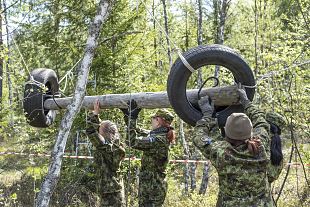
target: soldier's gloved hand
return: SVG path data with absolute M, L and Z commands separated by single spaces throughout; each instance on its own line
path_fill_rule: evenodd
M 204 116 L 209 116 L 211 117 L 213 113 L 214 109 L 214 106 L 211 99 L 210 99 L 208 95 L 204 96 L 198 100 L 198 104 Z
M 240 87 L 240 84 L 239 87 L 237 91 L 239 96 L 239 100 L 240 104 L 241 104 L 245 107 L 249 102 L 250 104 L 250 101 L 247 96 L 245 89 Z
M 131 100 L 127 102 L 128 108 L 124 109 L 120 109 L 123 113 L 126 116 L 124 117 L 129 117 L 129 115 L 131 119 L 137 119 L 138 117 L 138 115 L 141 110 L 141 108 L 138 108 L 137 103 L 136 101 L 132 99 L 133 100 Z
M 94 111 L 92 112 L 96 115 L 98 115 L 100 112 L 100 104 L 99 99 L 96 99 L 96 100 L 93 105 L 94 107 Z

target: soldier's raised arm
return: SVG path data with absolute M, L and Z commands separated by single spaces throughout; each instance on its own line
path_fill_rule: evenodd
M 193 141 L 195 146 L 200 150 L 207 159 L 215 158 L 216 156 L 216 150 L 213 148 L 217 146 L 216 141 L 217 136 L 215 137 L 210 137 L 212 129 L 213 131 L 217 126 L 217 120 L 211 116 L 213 115 L 214 107 L 212 103 L 210 103 L 211 101 L 208 96 L 204 96 L 198 102 L 200 107 L 203 114 L 203 117 L 198 121 L 197 122 L 194 131 L 194 137 Z
M 94 102 L 94 111 L 89 112 L 87 117 L 87 121 L 88 127 L 86 130 L 86 134 L 87 134 L 91 142 L 96 148 L 104 144 L 105 142 L 105 141 L 99 133 L 99 130 L 101 121 L 99 117 L 100 108 L 99 104 L 99 100 L 96 100 L 95 104 Z
M 135 100 L 132 100 L 127 103 L 128 107 L 129 108 L 123 109 L 119 109 L 123 112 L 124 116 L 124 120 L 126 124 L 127 128 L 126 129 L 127 134 L 126 137 L 126 144 L 129 145 L 134 148 L 147 148 L 152 147 L 147 145 L 152 145 L 153 140 L 144 138 L 142 137 L 147 137 L 149 131 L 141 128 L 137 127 L 137 121 L 139 112 L 140 114 L 141 108 L 138 108 L 137 104 Z
M 270 127 L 268 123 L 265 118 L 265 113 L 253 104 L 248 98 L 245 90 L 239 87 L 238 91 L 240 99 L 240 102 L 243 106 L 245 110 L 246 115 L 249 117 L 253 125 L 253 134 L 259 136 L 263 142 L 265 147 L 269 147 L 265 149 L 269 149 L 270 142 L 269 133 L 269 129 Z

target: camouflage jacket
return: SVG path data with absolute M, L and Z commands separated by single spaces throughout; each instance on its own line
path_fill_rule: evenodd
M 141 160 L 141 174 L 145 174 L 145 173 L 158 175 L 165 176 L 166 172 L 166 168 L 169 160 L 168 155 L 169 157 L 169 142 L 166 137 L 168 130 L 167 128 L 163 127 L 150 131 L 144 130 L 136 127 L 136 120 L 132 119 L 129 123 L 129 135 L 126 141 L 128 146 L 130 144 L 132 148 L 143 151 L 143 154 Z
M 208 117 L 204 117 L 196 123 L 194 140 L 194 144 L 198 147 L 206 158 L 209 159 L 217 170 L 219 177 L 219 193 L 217 205 L 222 207 L 229 206 L 237 206 L 241 207 L 246 206 L 269 206 L 273 206 L 267 176 L 267 166 L 269 162 L 269 151 L 270 147 L 269 130 L 269 124 L 266 122 L 264 113 L 259 110 L 253 105 L 250 103 L 245 109 L 246 113 L 253 123 L 253 134 L 261 139 L 262 143 L 258 155 L 254 156 L 248 150 L 246 144 L 239 145 L 238 147 L 234 147 L 228 142 L 224 140 L 219 140 L 214 138 L 210 138 L 210 134 L 217 126 L 217 122 L 215 118 Z
M 272 165 L 271 161 L 268 165 L 268 169 L 267 167 L 268 171 L 267 172 L 268 178 L 268 182 L 271 183 L 278 179 L 278 178 L 280 175 L 282 171 L 284 166 L 283 161 L 284 160 L 282 160 L 279 166 Z
M 101 122 L 97 114 L 90 113 L 88 116 L 88 122 L 89 126 L 86 131 L 90 140 L 92 144 L 95 148 L 94 155 L 94 165 L 96 171 L 96 175 L 98 190 L 101 193 L 110 193 L 117 192 L 122 190 L 122 179 L 120 175 L 120 168 L 121 162 L 125 156 L 125 150 L 122 143 L 118 140 L 116 140 L 112 143 L 108 141 L 101 141 L 99 138 L 100 134 L 98 132 L 99 126 Z

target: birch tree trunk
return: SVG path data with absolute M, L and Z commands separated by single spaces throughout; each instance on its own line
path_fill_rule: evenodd
M 191 162 L 190 165 L 190 174 L 191 186 L 191 190 L 193 191 L 195 190 L 197 186 L 196 177 L 197 163 L 193 162 Z M 199 154 L 200 154 L 199 150 L 195 147 L 194 146 L 194 151 L 191 156 L 190 159 L 193 160 L 199 160 Z
M 78 77 L 76 86 L 72 101 L 68 107 L 66 112 L 61 122 L 58 133 L 57 138 L 51 157 L 51 162 L 48 171 L 48 173 L 43 182 L 36 203 L 36 207 L 46 207 L 49 205 L 50 199 L 59 179 L 62 162 L 62 158 L 64 153 L 66 142 L 72 126 L 73 121 L 76 115 L 79 111 L 81 107 L 85 94 L 86 87 L 89 71 L 94 55 L 94 53 L 98 43 L 98 39 L 103 22 L 106 20 L 110 13 L 113 1 L 107 0 L 101 0 L 99 3 L 96 15 L 89 29 L 89 34 L 84 52 L 85 52 L 78 71 Z
M 189 149 L 188 144 L 185 137 L 184 130 L 184 124 L 183 120 L 179 118 L 179 136 L 181 139 L 183 147 L 184 156 L 183 156 L 185 160 L 189 159 Z M 186 163 L 184 165 L 184 171 L 183 169 L 184 177 L 184 193 L 187 194 L 188 194 L 189 186 L 189 165 L 190 164 Z
M 58 77 L 60 76 L 59 71 L 59 66 L 58 68 L 59 62 L 59 47 L 58 40 L 59 32 L 60 16 L 58 12 L 59 12 L 60 8 L 59 4 L 59 0 L 54 0 L 53 5 L 51 9 L 52 14 L 54 21 L 53 20 L 54 34 L 53 32 L 54 37 L 51 49 L 52 49 L 52 53 L 54 54 L 54 67 L 56 71 L 56 73 Z
M 223 44 L 224 42 L 224 37 L 226 18 L 229 6 L 230 0 L 219 0 L 217 5 L 215 6 L 219 7 L 215 10 L 218 11 L 218 14 L 216 14 L 218 17 L 217 29 L 217 33 L 215 43 L 218 44 Z M 221 66 L 215 66 L 215 71 L 214 76 L 218 78 L 219 77 L 220 67 Z
M 202 18 L 202 0 L 198 0 L 198 26 L 197 30 L 198 34 L 197 33 L 198 38 L 197 39 L 198 45 L 202 45 L 203 43 L 203 37 Z M 208 185 L 209 165 L 208 163 L 204 163 L 203 172 L 201 183 L 200 187 L 199 194 L 205 194 Z M 199 89 L 202 84 L 202 72 L 200 68 L 198 71 L 197 84 L 197 86 Z
M 189 146 L 185 137 L 184 130 L 184 124 L 183 120 L 179 118 L 179 137 L 181 138 L 183 149 L 183 156 L 184 160 L 186 160 L 190 158 Z M 184 194 L 186 194 L 187 196 L 189 189 L 189 182 L 190 178 L 189 169 L 189 165 L 188 163 L 184 163 L 183 175 L 184 181 Z M 189 41 L 188 22 L 188 10 L 186 4 L 187 6 L 187 0 L 185 0 L 185 42 L 185 47 L 187 51 L 188 49 L 189 45 Z
M 158 68 L 159 64 L 158 63 L 158 55 L 159 57 L 157 50 L 157 36 L 156 27 L 156 23 L 155 19 L 153 19 L 152 22 L 153 23 L 154 37 L 153 41 L 155 54 L 155 68 Z M 155 0 L 152 0 L 152 13 L 153 17 L 155 17 Z
M 170 68 L 171 68 L 173 64 L 172 60 L 171 51 L 171 45 L 169 37 L 168 22 L 167 9 L 166 0 L 162 0 L 163 8 L 164 15 L 165 31 L 166 35 L 167 47 L 167 53 L 169 60 L 169 64 Z
M 198 45 L 202 45 L 203 42 L 202 37 L 203 32 L 202 27 L 202 0 L 199 0 L 197 1 L 198 5 L 198 16 L 197 35 L 197 41 Z M 190 163 L 190 172 L 191 186 L 191 190 L 195 190 L 196 188 L 196 174 L 197 164 L 195 163 Z M 198 69 L 197 74 L 197 88 L 201 88 L 200 87 L 202 84 L 202 73 L 201 69 Z M 195 146 L 194 148 L 194 151 L 190 158 L 193 159 L 198 159 L 196 155 L 199 154 L 198 148 L 197 150 Z
M 257 49 L 258 45 L 258 13 L 257 4 L 257 0 L 255 0 L 254 5 L 255 21 L 255 36 L 254 41 L 255 49 L 254 47 L 255 53 L 255 67 L 254 71 L 255 77 L 257 77 L 258 71 L 258 53 Z
M 197 35 L 197 39 L 198 45 L 202 45 L 203 43 L 203 37 L 202 20 L 202 0 L 198 0 L 198 20 Z M 201 69 L 198 69 L 197 74 L 197 85 L 199 88 L 202 84 L 202 73 Z
M 6 27 L 6 37 L 8 53 L 8 57 L 6 63 L 6 72 L 8 85 L 9 97 L 9 106 L 11 109 L 13 102 L 13 89 L 11 77 L 10 64 L 10 52 L 11 48 L 10 47 L 9 30 L 7 15 L 6 2 L 7 1 L 3 0 L 3 4 L 4 16 Z M 13 126 L 14 124 L 13 113 L 14 115 L 14 110 L 11 110 L 10 119 L 10 125 Z
M 203 194 L 203 196 L 206 192 L 208 186 L 209 176 L 209 172 L 210 168 L 209 167 L 209 163 L 204 163 L 203 172 L 202 179 L 200 187 L 199 194 Z

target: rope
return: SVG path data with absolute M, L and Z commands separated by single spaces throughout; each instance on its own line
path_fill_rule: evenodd
M 25 61 L 23 56 L 20 50 L 18 45 L 15 40 L 14 35 L 10 36 L 12 37 L 13 42 L 17 49 L 19 54 L 26 69 L 31 79 L 33 79 L 33 78 L 30 72 L 27 64 L 26 61 Z
M 215 81 L 215 85 L 214 83 L 213 87 L 217 87 L 219 84 L 219 79 L 217 77 L 213 76 L 212 76 L 208 78 L 207 78 L 199 88 L 198 93 L 198 99 L 199 101 L 201 97 L 200 94 L 202 89 L 206 83 L 210 80 L 214 79 Z
M 53 94 L 52 97 L 53 100 L 56 105 L 59 109 L 62 109 L 60 105 L 59 107 L 59 105 L 56 101 L 55 98 L 55 94 Z
M 12 39 L 14 44 L 18 51 L 18 53 L 22 61 L 22 62 L 26 69 L 30 78 L 31 79 L 24 84 L 31 84 L 35 83 L 38 86 L 42 88 L 42 86 L 43 84 L 35 80 L 34 79 L 24 58 L 23 55 L 20 50 L 19 46 L 15 40 L 14 35 L 8 34 L 10 35 Z M 82 59 L 83 58 L 80 58 L 69 71 L 67 71 L 65 75 L 61 79 L 59 82 L 59 85 L 65 78 L 66 80 L 65 84 L 64 89 L 60 89 L 61 91 L 65 91 L 67 86 L 67 77 L 72 74 L 72 71 Z M 54 100 L 56 104 L 58 105 L 55 100 Z M 26 14 L 28 15 L 30 11 Z M 58 107 L 60 108 L 59 105 Z M 52 98 L 54 99 L 54 97 Z
M 181 60 L 188 70 L 193 73 L 194 71 L 195 73 L 195 69 L 192 67 L 181 53 L 179 49 L 177 49 L 177 52 Z
M 290 65 L 292 66 L 284 67 L 284 68 L 280 70 L 274 71 L 269 72 L 263 75 L 258 79 L 256 84 L 254 86 L 242 85 L 246 88 L 256 88 L 260 83 L 262 81 L 265 79 L 267 79 L 271 77 L 276 76 L 281 73 L 281 72 L 286 71 L 292 68 L 298 67 L 303 65 L 310 64 L 310 59 L 306 61 L 301 63 L 295 64 Z
M 67 71 L 65 75 L 60 79 L 59 84 L 66 78 L 67 78 L 67 77 L 77 65 L 82 59 L 83 58 L 80 58 L 69 71 Z

